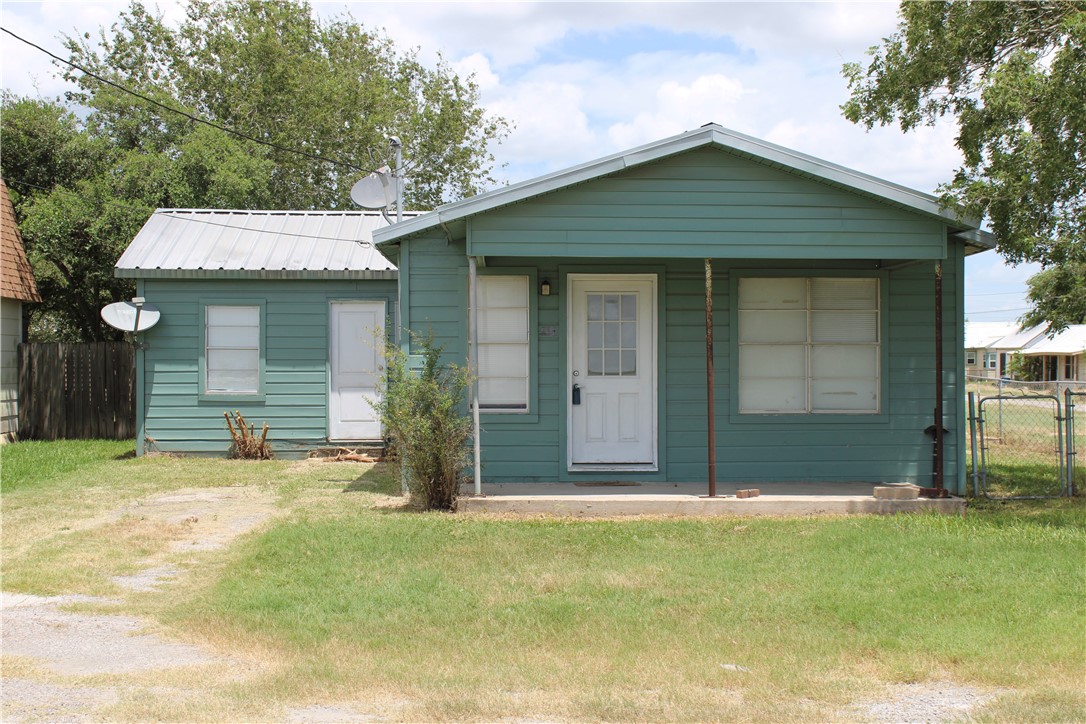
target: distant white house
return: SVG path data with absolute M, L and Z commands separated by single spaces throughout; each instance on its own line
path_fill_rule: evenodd
M 1000 354 L 994 345 L 1001 340 L 1016 333 L 1019 325 L 1012 322 L 965 322 L 965 365 L 967 377 L 998 378 L 1005 367 L 1000 358 Z
M 1020 330 L 1015 323 L 974 323 L 966 322 L 966 376 L 996 379 L 1010 376 L 1008 368 L 1011 357 L 1016 354 L 1040 359 L 1039 379 L 1043 381 L 1081 381 L 1086 380 L 1086 325 L 1072 325 L 1050 339 L 1047 335 L 1047 325 L 1043 324 Z
M 1045 381 L 1080 381 L 1086 379 L 1083 360 L 1086 355 L 1086 325 L 1071 325 L 1053 337 L 1044 335 L 1020 352 L 1023 356 L 1041 359 L 1041 379 Z

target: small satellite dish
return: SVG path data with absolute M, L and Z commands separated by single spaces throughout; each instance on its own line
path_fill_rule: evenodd
M 394 190 L 389 168 L 385 166 L 364 177 L 354 184 L 350 193 L 352 201 L 359 206 L 366 209 L 385 209 L 394 201 Z
M 103 308 L 101 312 L 102 319 L 113 328 L 126 332 L 140 332 L 151 328 L 159 322 L 161 314 L 154 305 L 143 303 L 137 304 L 130 301 L 124 301 L 110 304 Z

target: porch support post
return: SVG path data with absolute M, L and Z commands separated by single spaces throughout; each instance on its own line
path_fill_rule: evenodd
M 716 464 L 715 441 L 715 390 L 714 367 L 713 332 L 712 286 L 712 263 L 710 258 L 706 258 L 704 262 L 705 272 L 706 346 L 707 421 L 708 437 L 707 443 L 708 461 L 708 494 L 710 498 L 716 497 Z
M 934 486 L 941 496 L 944 489 L 944 442 L 943 409 L 943 290 L 942 286 L 943 276 L 943 265 L 941 260 L 937 260 L 935 268 L 935 297 L 934 301 L 935 309 L 935 415 L 934 425 L 935 457 Z
M 469 370 L 472 376 L 470 388 L 473 434 L 473 469 L 474 495 L 481 496 L 481 455 L 480 424 L 478 390 L 478 364 L 477 341 L 478 316 L 477 289 L 477 264 L 475 256 L 468 256 L 469 276 L 469 313 L 468 317 L 469 333 L 469 351 L 468 355 L 469 363 Z

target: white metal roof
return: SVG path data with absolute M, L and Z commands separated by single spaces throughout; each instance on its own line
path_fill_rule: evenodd
M 967 322 L 965 324 L 965 349 L 982 349 L 991 347 L 997 341 L 1017 332 L 1019 328 L 1018 324 L 1011 322 Z
M 1047 328 L 1047 324 L 1042 324 L 1012 333 L 988 345 L 988 348 L 1006 350 L 1023 350 L 1043 336 Z
M 1086 352 L 1086 325 L 1070 325 L 1051 339 L 1047 336 L 1042 336 L 1027 348 L 1021 351 L 1023 355 L 1076 355 Z
M 953 231 L 966 232 L 966 241 L 976 249 L 994 248 L 994 243 L 989 234 L 973 233 L 981 226 L 978 219 L 963 218 L 958 210 L 944 207 L 936 197 L 805 154 L 727 129 L 712 123 L 691 131 L 549 174 L 444 205 L 433 211 L 381 230 L 374 235 L 378 245 L 392 244 L 410 235 L 530 198 L 700 147 L 713 146 L 728 149 L 736 153 L 898 205 L 945 222 Z
M 389 225 L 378 211 L 274 211 L 183 209 L 158 209 L 145 223 L 115 266 L 116 276 L 129 277 L 258 276 L 268 278 L 279 276 L 335 276 L 347 273 L 386 277 L 395 275 L 396 268 L 373 248 L 372 235 L 375 229 Z

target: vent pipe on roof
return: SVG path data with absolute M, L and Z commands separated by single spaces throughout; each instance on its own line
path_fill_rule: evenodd
M 397 136 L 390 136 L 388 140 L 395 153 L 395 166 L 394 177 L 396 181 L 396 222 L 402 221 L 403 201 L 403 175 L 402 152 L 402 142 Z

